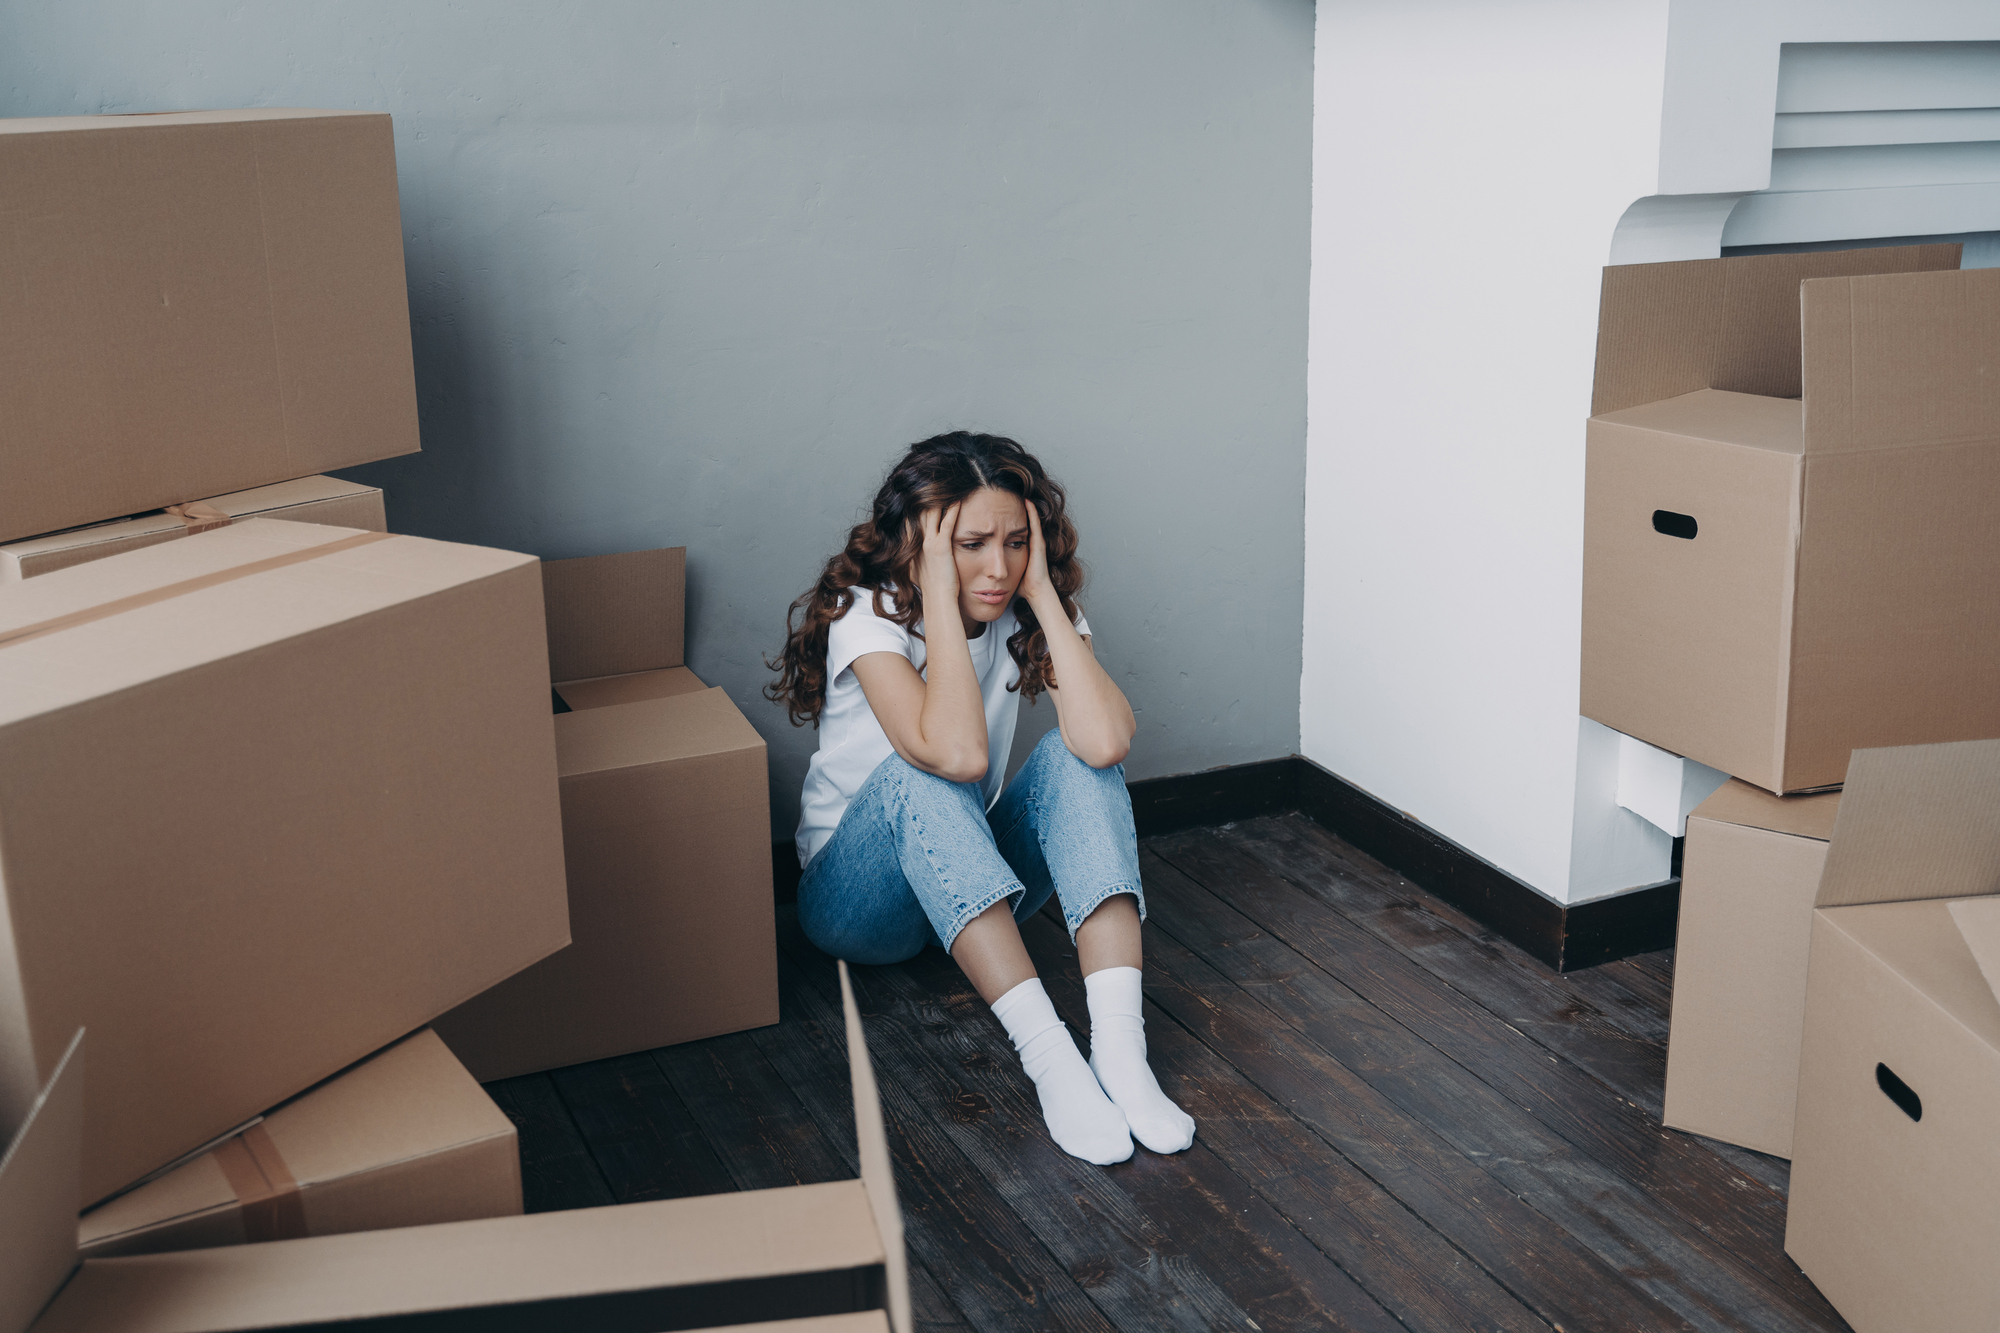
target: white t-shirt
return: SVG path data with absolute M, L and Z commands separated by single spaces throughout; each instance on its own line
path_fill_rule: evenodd
M 851 608 L 829 627 L 826 702 L 818 723 L 819 749 L 810 762 L 803 789 L 801 818 L 795 839 L 802 868 L 833 834 L 850 801 L 872 771 L 895 751 L 851 667 L 855 659 L 870 652 L 895 652 L 908 658 L 921 675 L 925 674 L 926 644 L 903 627 L 875 615 L 873 590 L 857 587 Z M 1012 689 L 1020 670 L 1004 645 L 1020 626 L 1011 606 L 968 645 L 984 702 L 989 755 L 982 787 L 988 809 L 1000 796 L 1016 727 L 1020 694 Z M 1081 636 L 1091 632 L 1081 615 L 1075 626 Z M 893 593 L 883 593 L 885 609 L 894 610 Z

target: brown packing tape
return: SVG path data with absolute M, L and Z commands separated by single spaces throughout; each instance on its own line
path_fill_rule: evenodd
M 365 532 L 324 544 L 307 547 L 164 586 L 0 633 L 0 649 L 250 576 L 388 539 L 393 533 Z
M 300 1187 L 264 1125 L 258 1124 L 214 1150 L 214 1156 L 239 1203 L 247 1243 L 300 1238 L 308 1235 Z
M 165 506 L 166 513 L 181 520 L 185 526 L 188 535 L 230 525 L 234 520 L 228 513 L 205 501 L 193 501 L 182 504 Z

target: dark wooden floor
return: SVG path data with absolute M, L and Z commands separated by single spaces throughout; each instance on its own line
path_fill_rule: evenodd
M 935 951 L 900 967 L 855 969 L 906 1215 L 919 1327 L 931 1330 L 1469 1330 L 1846 1329 L 1782 1251 L 1786 1163 L 1659 1128 L 1672 955 L 1666 951 L 1560 977 L 1300 816 L 1290 814 L 1148 840 L 1144 845 L 1149 1051 L 1163 1087 L 1200 1122 L 1195 1148 L 1101 1170 L 1054 1149 L 1002 1030 L 947 958 Z M 489 1085 L 520 1128 L 529 1208 L 541 1210 L 846 1178 L 856 1171 L 835 972 L 780 910 L 782 1023 L 770 1028 Z M 1026 933 L 1058 1009 L 1075 1030 L 1087 1031 L 1082 985 L 1061 923 L 1039 916 Z

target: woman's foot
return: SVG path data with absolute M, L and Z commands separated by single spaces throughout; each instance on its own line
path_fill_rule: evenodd
M 1111 1101 L 1054 1010 L 1038 978 L 1030 978 L 1009 990 L 990 1006 L 1010 1036 L 1024 1068 L 1036 1087 L 1047 1126 L 1055 1143 L 1070 1155 L 1101 1166 L 1128 1160 L 1134 1147 L 1125 1114 Z
M 1085 978 L 1092 1028 L 1089 1067 L 1111 1101 L 1123 1112 L 1132 1136 L 1154 1152 L 1179 1153 L 1193 1144 L 1196 1123 L 1161 1091 L 1146 1059 L 1140 970 L 1132 967 L 1112 967 L 1093 972 Z

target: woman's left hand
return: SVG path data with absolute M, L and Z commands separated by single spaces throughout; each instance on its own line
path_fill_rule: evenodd
M 1046 545 L 1036 503 L 1029 499 L 1025 502 L 1030 528 L 1030 536 L 1027 565 L 1016 595 L 1029 602 L 1030 606 L 1039 608 L 1045 599 L 1055 599 L 1056 593 L 1048 573 Z

